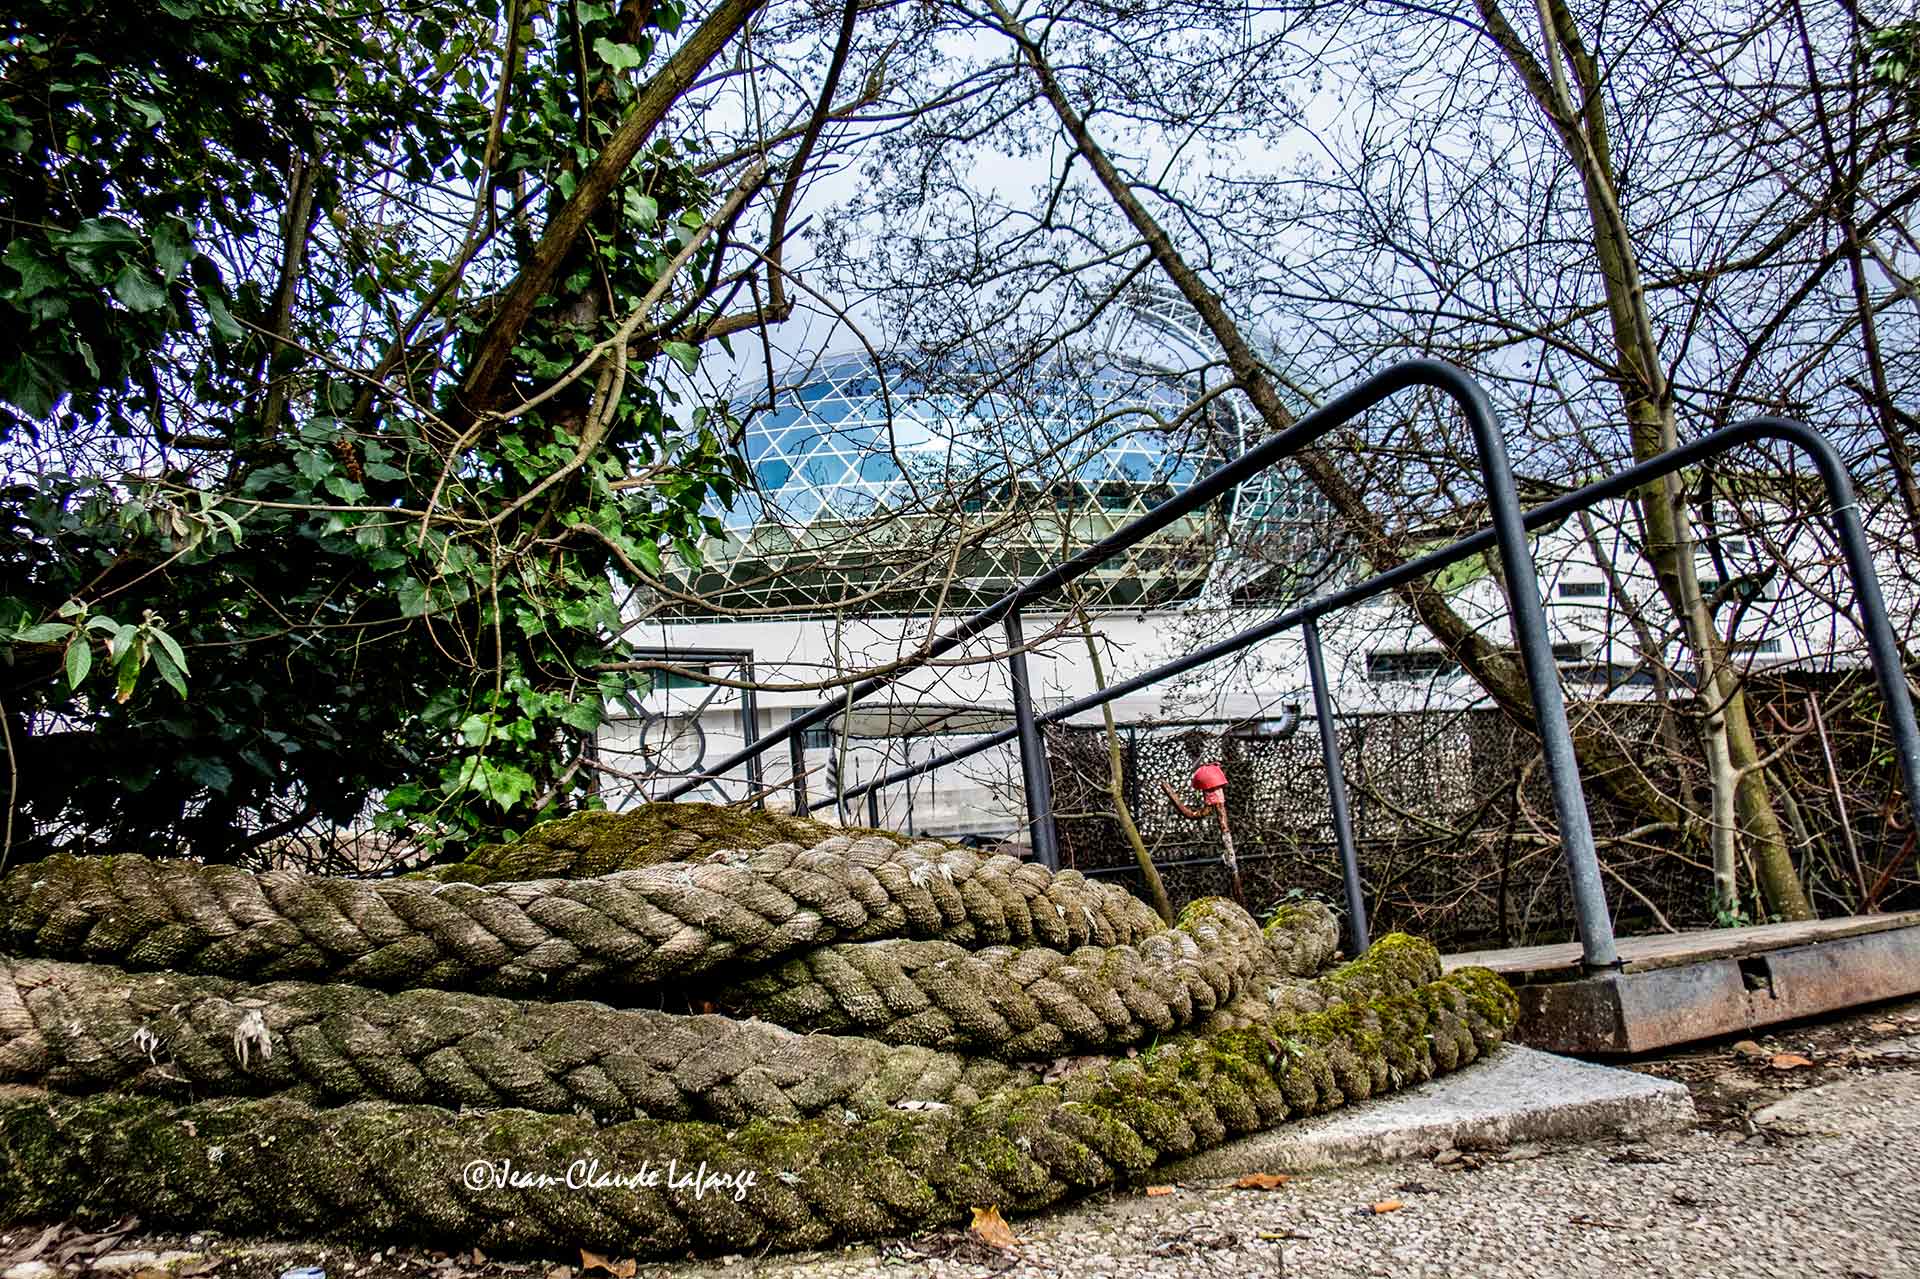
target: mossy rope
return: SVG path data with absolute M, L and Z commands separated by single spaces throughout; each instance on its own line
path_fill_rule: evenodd
M 1232 902 L 1198 901 L 1172 930 L 1124 891 L 1074 874 L 878 832 L 839 834 L 800 819 L 703 839 L 704 805 L 668 805 L 644 837 L 597 817 L 592 857 L 575 829 L 535 832 L 519 865 L 606 872 L 579 880 L 506 881 L 502 849 L 424 881 L 335 879 L 122 857 L 60 858 L 8 872 L 0 888 L 0 1001 L 0 1215 L 11 1221 L 122 1211 L 199 1228 L 476 1244 L 493 1249 L 607 1248 L 644 1256 L 804 1247 L 945 1225 L 988 1203 L 1019 1212 L 1140 1177 L 1157 1164 L 1284 1121 L 1417 1082 L 1472 1061 L 1500 1041 L 1518 1012 L 1511 991 L 1484 969 L 1441 974 L 1431 946 L 1396 934 L 1328 972 L 1335 931 L 1324 906 L 1289 907 L 1263 932 Z M 662 1010 L 715 1003 L 728 1015 Z M 661 861 L 661 826 L 677 847 Z

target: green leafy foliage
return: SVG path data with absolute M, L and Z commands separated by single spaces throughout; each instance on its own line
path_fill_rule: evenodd
M 230 859 L 315 821 L 403 826 L 429 848 L 483 840 L 592 801 L 587 748 L 607 711 L 643 691 L 646 677 L 620 670 L 624 565 L 658 569 L 663 544 L 690 548 L 709 527 L 700 506 L 740 480 L 721 416 L 679 402 L 699 348 L 675 335 L 632 353 L 618 401 L 596 399 L 597 372 L 556 386 L 644 297 L 714 201 L 677 141 L 656 138 L 591 223 L 534 317 L 515 335 L 502 398 L 537 410 L 475 417 L 458 397 L 465 368 L 487 336 L 488 308 L 527 263 L 543 217 L 558 209 L 619 121 L 684 9 L 671 5 L 419 3 L 397 8 L 363 0 L 165 0 L 153 7 L 28 0 L 0 14 L 0 209 L 0 437 L 10 477 L 0 495 L 0 632 L 8 665 L 0 691 L 20 773 L 18 855 L 85 841 Z
M 1871 33 L 1866 40 L 1866 55 L 1874 79 L 1886 90 L 1912 127 L 1920 130 L 1920 19 L 1887 25 Z M 1909 163 L 1920 165 L 1920 140 L 1908 144 L 1906 156 Z

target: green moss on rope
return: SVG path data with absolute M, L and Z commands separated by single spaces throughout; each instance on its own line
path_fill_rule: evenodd
M 1484 969 L 1441 975 L 1432 947 L 1397 934 L 1328 973 L 1338 933 L 1324 904 L 1290 904 L 1262 930 L 1229 903 L 1197 902 L 1171 932 L 1138 900 L 1074 874 L 890 836 L 848 838 L 803 819 L 665 804 L 630 814 L 577 816 L 443 872 L 444 884 L 342 880 L 130 859 L 57 859 L 0 878 L 0 937 L 29 958 L 0 963 L 0 1079 L 92 1093 L 75 1097 L 0 1087 L 0 1221 L 137 1211 L 149 1221 L 238 1232 L 451 1242 L 498 1251 L 583 1247 L 650 1256 L 810 1247 L 961 1222 L 975 1204 L 1022 1212 L 1144 1177 L 1157 1165 L 1244 1134 L 1454 1070 L 1496 1045 L 1518 1015 L 1513 993 Z M 589 986 L 623 997 L 710 999 L 780 965 L 805 967 L 803 1023 L 815 994 L 874 1014 L 858 1040 L 799 1035 L 755 1021 L 554 1002 Z M 1158 1036 L 1139 1056 L 1079 1058 L 1063 1073 L 982 1054 L 1069 1024 L 1090 1044 Z M 935 1013 L 966 1033 L 967 1054 L 885 1046 L 888 1035 L 933 1034 Z M 462 984 L 524 996 L 511 1002 L 435 989 Z M 702 1169 L 733 1179 L 718 1193 L 693 1189 Z M 304 973 L 326 982 L 250 984 Z
M 810 846 L 836 834 L 862 835 L 876 832 L 831 826 L 805 817 L 693 802 L 647 804 L 625 812 L 589 811 L 538 824 L 513 843 L 482 845 L 461 862 L 427 868 L 414 876 L 438 881 L 482 884 L 553 878 L 588 878 L 665 862 L 698 860 L 717 851 L 760 848 L 784 842 Z
M 1049 1085 L 1010 1090 L 968 1107 L 887 1114 L 862 1123 L 756 1120 L 734 1129 L 708 1123 L 638 1121 L 602 1128 L 570 1116 L 371 1103 L 321 1110 L 279 1099 L 182 1105 L 115 1094 L 72 1100 L 18 1095 L 0 1100 L 0 1217 L 13 1221 L 78 1215 L 95 1219 L 137 1209 L 147 1220 L 246 1233 L 322 1233 L 369 1242 L 398 1238 L 520 1251 L 582 1246 L 648 1256 L 809 1247 L 960 1222 L 974 1204 L 1031 1211 L 1093 1189 L 1126 1184 L 1158 1164 L 1283 1120 L 1463 1065 L 1500 1041 L 1518 1007 L 1492 973 L 1465 969 L 1406 993 L 1166 1046 L 1138 1061 L 1114 1060 Z M 698 1195 L 660 1183 L 580 1190 L 475 1183 L 473 1166 L 563 1177 L 575 1165 L 631 1174 L 672 1163 L 683 1177 L 705 1160 L 711 1172 L 753 1176 L 746 1193 Z M 1390 1043 L 1408 1063 L 1396 1080 L 1383 1056 Z

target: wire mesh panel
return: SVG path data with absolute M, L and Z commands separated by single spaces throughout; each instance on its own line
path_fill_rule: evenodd
M 1496 709 L 1340 716 L 1337 728 L 1373 932 L 1407 929 L 1455 950 L 1572 940 L 1573 914 L 1537 740 Z M 1175 904 L 1229 890 L 1217 825 L 1182 819 L 1161 789 L 1163 782 L 1192 805 L 1191 775 L 1198 762 L 1218 761 L 1228 774 L 1227 806 L 1250 908 L 1263 909 L 1295 893 L 1342 904 L 1343 893 L 1317 732 L 1310 721 L 1289 739 L 1249 738 L 1221 725 L 1160 729 L 1120 727 L 1117 734 L 1124 798 Z M 1863 676 L 1818 679 L 1771 674 L 1748 684 L 1757 715 L 1807 729 L 1772 766 L 1803 875 L 1832 911 L 1920 904 L 1911 834 L 1899 817 L 1883 733 L 1871 717 L 1872 687 Z M 1710 871 L 1701 848 L 1610 803 L 1605 782 L 1588 777 L 1588 794 L 1612 907 L 1621 933 L 1713 926 Z M 1115 815 L 1107 734 L 1101 726 L 1047 729 L 1063 864 L 1139 886 L 1136 858 Z M 1574 708 L 1577 731 L 1612 744 L 1645 784 L 1657 786 L 1703 822 L 1708 805 L 1688 708 L 1642 703 L 1585 703 Z M 1810 715 L 1819 703 L 1836 762 L 1830 769 Z

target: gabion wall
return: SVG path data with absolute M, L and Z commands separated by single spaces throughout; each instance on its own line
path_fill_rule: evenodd
M 1341 716 L 1337 724 L 1373 932 L 1404 928 L 1456 950 L 1573 940 L 1573 914 L 1537 741 L 1496 710 Z M 1228 892 L 1217 825 L 1181 818 L 1160 788 L 1165 780 L 1190 808 L 1198 802 L 1189 782 L 1195 763 L 1218 760 L 1228 773 L 1228 811 L 1250 907 L 1257 912 L 1294 893 L 1343 904 L 1343 894 L 1317 727 L 1309 717 L 1288 740 L 1247 739 L 1219 727 L 1120 730 L 1126 800 L 1177 907 L 1196 896 Z M 1820 679 L 1818 689 L 1778 682 L 1749 690 L 1765 723 L 1805 720 L 1809 694 L 1821 699 L 1839 757 L 1836 770 L 1863 866 L 1854 872 L 1824 754 L 1811 734 L 1802 735 L 1776 766 L 1775 785 L 1795 798 L 1797 854 L 1825 914 L 1857 909 L 1864 896 L 1878 910 L 1915 902 L 1910 833 L 1874 738 L 1872 685 L 1856 679 Z M 1629 816 L 1611 811 L 1589 784 L 1588 797 L 1618 928 L 1624 933 L 1710 927 L 1710 869 L 1675 851 L 1670 835 L 1637 830 Z M 1047 730 L 1063 864 L 1098 874 L 1109 871 L 1138 891 L 1137 864 L 1110 804 L 1107 736 L 1103 728 L 1054 728 Z M 1598 716 L 1669 794 L 1691 795 L 1704 812 L 1704 780 L 1687 756 L 1697 739 L 1685 716 L 1647 703 L 1576 706 L 1575 715 Z

